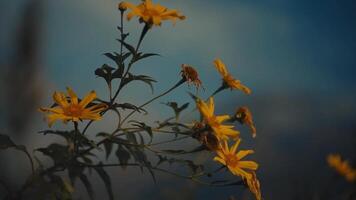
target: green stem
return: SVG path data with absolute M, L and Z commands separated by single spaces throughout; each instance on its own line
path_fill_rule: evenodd
M 182 79 L 172 87 L 166 91 L 159 95 L 149 100 L 140 106 L 139 105 L 138 110 L 149 104 L 159 98 L 169 93 L 178 87 L 185 82 L 185 79 L 184 78 Z M 122 124 L 132 115 L 137 111 L 135 110 L 134 110 L 126 116 L 122 121 L 121 124 Z
M 74 140 L 74 144 L 75 154 L 77 154 L 79 150 L 79 142 L 80 144 L 79 139 L 78 135 L 79 137 L 78 123 L 74 121 L 74 123 L 73 121 L 75 131 Z

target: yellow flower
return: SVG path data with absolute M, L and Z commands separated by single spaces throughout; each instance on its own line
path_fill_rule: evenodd
M 250 128 L 252 133 L 252 137 L 255 138 L 256 136 L 256 128 L 253 121 L 252 115 L 250 111 L 247 107 L 240 107 L 237 111 L 235 115 L 236 119 L 241 123 L 243 124 L 247 124 Z
M 196 86 L 197 90 L 200 86 L 201 88 L 202 83 L 200 79 L 199 78 L 198 72 L 192 67 L 186 64 L 182 64 L 182 68 L 181 73 L 183 78 L 187 81 L 188 85 L 191 83 Z
M 232 128 L 235 126 L 229 125 L 224 125 L 221 123 L 231 118 L 229 115 L 225 115 L 215 116 L 214 113 L 214 101 L 212 97 L 210 97 L 208 102 L 206 103 L 200 99 L 197 99 L 197 107 L 199 110 L 208 126 L 212 129 L 216 137 L 221 140 L 226 140 L 229 138 L 227 137 L 237 138 L 239 134 L 240 133 Z
M 66 95 L 60 92 L 55 92 L 53 95 L 53 99 L 57 106 L 52 108 L 40 108 L 40 111 L 48 113 L 47 118 L 50 127 L 56 120 L 61 120 L 65 123 L 69 121 L 73 121 L 76 122 L 80 120 L 100 120 L 101 118 L 100 112 L 108 108 L 108 106 L 102 103 L 94 105 L 88 106 L 88 104 L 92 102 L 96 97 L 95 91 L 92 91 L 87 95 L 79 102 L 77 96 L 72 89 L 68 87 L 67 90 L 70 101 L 68 101 Z
M 356 181 L 356 169 L 354 169 L 349 165 L 348 161 L 342 161 L 341 156 L 337 154 L 331 154 L 327 156 L 327 161 L 330 167 L 334 168 L 339 174 L 345 177 L 347 181 L 352 182 Z
M 144 0 L 141 4 L 137 5 L 137 6 L 131 3 L 127 2 L 125 2 L 121 4 L 121 8 L 127 8 L 131 9 L 131 12 L 127 14 L 127 18 L 129 21 L 132 17 L 136 16 L 140 18 L 140 21 L 144 21 L 146 23 L 150 25 L 153 25 L 160 26 L 163 20 L 169 20 L 173 21 L 174 24 L 176 20 L 181 20 L 185 19 L 185 16 L 181 15 L 177 10 L 170 10 L 167 8 L 159 4 L 154 4 L 153 5 L 152 0 Z
M 219 59 L 215 59 L 214 62 L 215 67 L 221 75 L 222 76 L 225 87 L 229 87 L 231 90 L 234 89 L 240 90 L 247 94 L 251 94 L 251 90 L 247 87 L 241 83 L 241 81 L 234 79 L 234 77 L 228 72 L 224 63 Z
M 229 169 L 232 174 L 239 176 L 240 176 L 244 179 L 249 180 L 254 176 L 250 173 L 254 170 L 257 170 L 258 166 L 257 162 L 251 161 L 241 161 L 244 157 L 250 154 L 254 153 L 254 151 L 252 150 L 241 150 L 237 152 L 237 149 L 239 145 L 241 140 L 239 138 L 234 145 L 230 148 L 228 146 L 227 141 L 224 141 L 220 149 L 216 152 L 218 156 L 214 157 L 214 160 L 224 165 Z
M 245 179 L 246 183 L 250 190 L 254 195 L 256 199 L 257 200 L 261 200 L 262 198 L 260 187 L 260 184 L 259 180 L 258 180 L 255 172 L 251 172 L 251 176 L 252 175 L 250 179 Z

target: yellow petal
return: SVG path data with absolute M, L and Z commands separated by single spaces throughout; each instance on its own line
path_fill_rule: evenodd
M 60 92 L 54 92 L 53 96 L 53 100 L 60 106 L 63 108 L 68 106 L 69 104 L 64 94 Z
M 74 91 L 71 89 L 73 88 L 67 87 L 67 91 L 69 95 L 69 96 L 71 99 L 71 103 L 74 104 L 78 104 L 78 98 Z
M 226 165 L 225 159 L 224 161 L 222 158 L 218 157 L 214 157 L 214 161 L 220 162 L 221 164 Z
M 84 108 L 91 102 L 96 98 L 96 92 L 94 91 L 92 91 L 86 95 L 79 104 L 82 108 Z
M 213 63 L 214 63 L 215 67 L 222 76 L 226 76 L 228 73 L 227 68 L 226 70 L 225 64 L 220 60 L 222 59 L 215 59 Z
M 239 165 L 240 168 L 243 168 L 253 170 L 257 170 L 258 166 L 258 164 L 256 162 L 252 161 L 239 161 L 238 165 Z
M 230 151 L 231 153 L 235 154 L 238 147 L 241 141 L 241 139 L 238 139 L 232 147 Z
M 245 157 L 250 154 L 253 154 L 255 152 L 252 150 L 240 150 L 236 155 L 240 161 L 242 159 Z

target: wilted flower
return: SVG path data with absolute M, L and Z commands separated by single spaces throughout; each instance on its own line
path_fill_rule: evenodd
M 231 125 L 224 125 L 221 123 L 231 118 L 229 115 L 222 115 L 218 116 L 214 115 L 214 101 L 212 97 L 210 97 L 208 102 L 206 104 L 203 100 L 199 99 L 198 98 L 196 103 L 199 110 L 208 126 L 212 129 L 216 137 L 220 140 L 226 140 L 230 137 L 234 138 L 238 138 L 239 132 L 233 129 L 235 127 Z
M 334 168 L 339 174 L 345 177 L 347 181 L 351 182 L 356 181 L 356 169 L 354 169 L 349 165 L 348 161 L 344 161 L 342 160 L 340 155 L 338 154 L 331 154 L 327 156 L 327 161 L 330 167 Z
M 251 176 L 252 175 L 250 179 L 245 179 L 245 183 L 246 182 L 249 189 L 254 195 L 256 199 L 257 200 L 261 200 L 262 198 L 260 187 L 260 183 L 258 179 L 257 178 L 256 174 L 253 170 L 253 172 L 251 172 Z
M 128 9 L 128 4 L 130 3 L 125 2 L 121 2 L 118 4 L 118 8 L 120 11 L 124 11 Z
M 121 4 L 122 8 L 127 8 L 131 9 L 131 12 L 127 14 L 127 18 L 129 21 L 132 17 L 136 16 L 140 18 L 140 21 L 144 21 L 146 23 L 150 25 L 161 25 L 161 22 L 165 20 L 169 20 L 173 21 L 174 24 L 176 20 L 181 20 L 185 19 L 185 16 L 181 15 L 177 10 L 170 10 L 167 8 L 159 4 L 154 4 L 153 5 L 152 0 L 144 0 L 141 4 L 137 5 L 137 6 L 133 4 L 128 2 L 123 2 L 125 3 Z
M 202 84 L 201 80 L 199 78 L 198 72 L 191 66 L 190 66 L 186 64 L 182 64 L 182 68 L 181 72 L 182 76 L 187 82 L 188 84 L 192 83 L 198 89 Z
M 72 89 L 68 87 L 67 91 L 70 101 L 68 101 L 66 95 L 60 92 L 55 92 L 53 95 L 53 99 L 57 106 L 52 108 L 40 108 L 40 111 L 50 113 L 47 116 L 49 127 L 57 120 L 61 120 L 65 123 L 69 121 L 73 121 L 76 122 L 80 120 L 100 120 L 101 118 L 100 112 L 107 109 L 107 105 L 102 103 L 94 105 L 87 107 L 87 105 L 93 101 L 96 97 L 95 91 L 92 91 L 87 95 L 79 102 L 77 96 Z
M 221 75 L 223 79 L 223 81 L 224 87 L 232 89 L 235 89 L 240 90 L 247 94 L 251 94 L 251 90 L 249 88 L 242 84 L 240 80 L 236 80 L 227 70 L 225 64 L 219 59 L 215 59 L 214 62 L 215 67 Z
M 236 120 L 243 124 L 247 124 L 250 127 L 252 134 L 253 137 L 256 137 L 256 126 L 255 128 L 251 112 L 250 111 L 247 107 L 240 107 L 237 111 L 235 115 Z
M 195 138 L 209 150 L 214 151 L 218 150 L 219 148 L 219 141 L 217 137 L 213 134 L 211 130 L 207 130 L 205 124 L 201 122 L 195 122 L 192 128 L 193 132 L 193 135 L 191 135 Z
M 221 149 L 216 152 L 218 156 L 214 157 L 214 160 L 219 162 L 224 165 L 229 169 L 231 173 L 235 175 L 240 176 L 244 179 L 248 180 L 252 178 L 253 178 L 253 176 L 250 172 L 254 171 L 252 170 L 257 170 L 258 166 L 257 162 L 251 161 L 241 161 L 244 157 L 250 154 L 254 153 L 254 151 L 252 150 L 241 150 L 237 152 L 237 149 L 239 145 L 241 140 L 239 138 L 231 148 L 228 147 L 227 141 L 222 142 Z

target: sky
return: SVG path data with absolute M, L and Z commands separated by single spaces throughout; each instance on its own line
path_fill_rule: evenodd
M 180 78 L 180 64 L 190 64 L 197 69 L 206 90 L 198 92 L 201 97 L 207 97 L 221 84 L 221 80 L 212 63 L 215 58 L 221 58 L 225 63 L 232 74 L 252 89 L 252 94 L 248 97 L 239 92 L 225 91 L 215 99 L 218 113 L 231 112 L 231 107 L 238 105 L 248 105 L 254 114 L 259 136 L 256 142 L 248 140 L 261 153 L 255 157 L 261 162 L 262 185 L 265 185 L 266 199 L 289 199 L 291 194 L 296 191 L 294 183 L 306 186 L 313 183 L 324 182 L 330 172 L 324 165 L 324 156 L 331 152 L 339 151 L 349 156 L 354 155 L 353 141 L 356 129 L 354 125 L 356 118 L 355 94 L 356 84 L 355 73 L 356 53 L 356 3 L 351 0 L 334 1 L 330 0 L 261 0 L 257 1 L 237 0 L 179 0 L 156 1 L 170 8 L 176 8 L 187 16 L 186 20 L 177 22 L 174 26 L 168 22 L 149 31 L 142 44 L 142 51 L 150 53 L 158 53 L 162 56 L 150 58 L 134 67 L 133 73 L 150 75 L 159 82 L 154 85 L 156 94 L 175 84 Z M 108 0 L 83 0 L 79 1 L 65 0 L 58 1 L 50 0 L 44 2 L 42 25 L 42 36 L 40 42 L 42 94 L 41 104 L 49 104 L 54 90 L 64 91 L 66 86 L 71 86 L 81 96 L 94 88 L 101 97 L 108 97 L 105 82 L 94 75 L 94 71 L 104 63 L 113 64 L 102 54 L 119 50 L 117 25 L 119 21 L 118 1 Z M 28 1 L 24 0 L 0 1 L 0 66 L 7 66 L 16 55 L 14 46 L 24 6 Z M 220 189 L 214 190 L 178 181 L 177 186 L 193 199 L 215 199 L 227 193 L 235 193 L 234 189 Z M 173 101 L 184 103 L 190 100 L 186 92 L 195 90 L 182 85 L 175 93 L 163 98 L 149 108 L 152 115 L 149 120 L 153 121 L 169 115 L 169 112 L 161 112 L 162 102 Z M 120 101 L 141 104 L 147 97 L 154 96 L 146 85 L 138 83 L 124 90 Z M 125 28 L 130 34 L 128 41 L 134 43 L 139 35 L 142 25 L 135 19 L 125 23 Z M 34 114 L 38 119 L 29 129 L 34 131 L 42 128 L 46 125 L 41 120 L 41 114 Z M 144 194 L 154 190 L 173 192 L 170 188 L 140 187 Z M 311 174 L 318 170 L 318 180 L 305 179 L 297 179 L 304 174 Z M 138 199 L 137 194 L 128 194 L 128 198 Z M 161 196 L 153 196 L 150 198 L 165 198 L 162 191 Z M 286 188 L 282 192 L 278 189 L 282 184 Z M 107 124 L 102 124 L 94 129 L 104 128 Z M 0 124 L 2 130 L 7 130 L 6 125 Z M 44 144 L 44 141 L 36 141 L 35 144 Z M 148 175 L 143 181 L 149 183 Z M 2 80 L 1 84 L 6 86 L 7 82 Z M 163 182 L 172 180 L 164 177 Z M 129 180 L 129 185 L 135 184 Z M 308 180 L 308 185 L 302 181 Z M 133 174 L 137 171 L 128 171 Z

